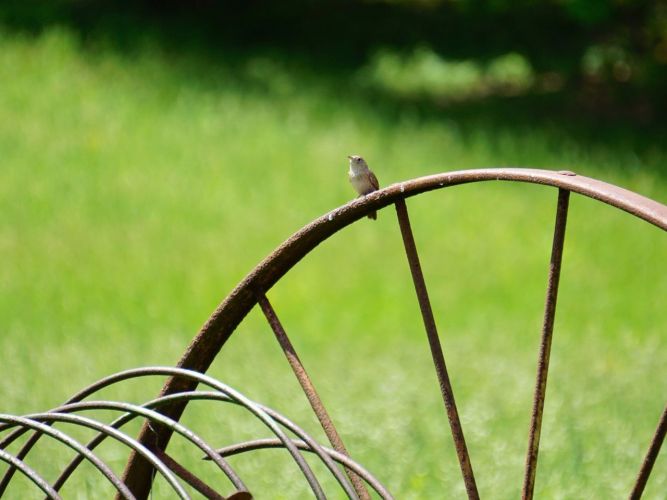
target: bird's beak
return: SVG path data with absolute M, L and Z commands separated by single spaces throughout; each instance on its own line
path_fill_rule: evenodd
M 352 160 L 352 156 L 348 155 L 347 158 L 351 160 Z

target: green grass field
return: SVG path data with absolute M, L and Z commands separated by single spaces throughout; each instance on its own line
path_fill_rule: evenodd
M 0 31 L 0 412 L 19 414 L 51 408 L 86 384 L 118 370 L 145 365 L 173 365 L 208 315 L 247 272 L 295 230 L 354 196 L 346 178 L 347 154 L 364 154 L 383 185 L 440 171 L 507 165 L 574 170 L 667 202 L 667 144 L 632 128 L 578 134 L 582 125 L 517 119 L 523 111 L 509 104 L 503 117 L 485 120 L 483 113 L 425 112 L 416 104 L 377 97 L 354 78 L 320 74 L 274 54 L 219 54 L 215 57 L 166 50 L 150 44 L 131 53 L 101 44 L 84 47 L 65 29 L 51 29 L 36 38 Z M 377 222 L 361 221 L 324 242 L 268 294 L 354 456 L 401 498 L 464 498 L 464 492 L 393 210 L 381 211 Z M 574 195 L 571 202 L 535 498 L 617 498 L 627 496 L 667 395 L 666 233 L 607 206 Z M 450 188 L 411 199 L 408 205 L 478 484 L 483 498 L 517 498 L 520 489 L 557 191 L 546 187 L 494 183 Z M 278 409 L 321 438 L 286 363 L 260 313 L 253 311 L 229 342 L 209 372 L 256 400 Z M 305 483 L 281 452 L 267 451 L 231 460 L 258 498 L 307 498 Z M 236 410 L 211 418 L 207 405 L 193 405 L 185 420 L 220 445 L 267 434 Z M 67 498 L 93 498 L 112 491 L 88 468 L 63 491 Z M 644 498 L 667 498 L 667 462 L 663 449 Z M 57 449 L 45 443 L 30 463 L 51 478 L 60 463 L 47 453 Z M 130 386 L 119 397 L 139 401 L 154 396 L 160 384 Z M 40 498 L 24 481 L 17 480 L 8 498 Z M 110 447 L 108 460 L 122 470 L 124 456 Z M 327 491 L 340 496 L 331 480 L 324 482 Z M 182 460 L 200 468 L 197 456 Z

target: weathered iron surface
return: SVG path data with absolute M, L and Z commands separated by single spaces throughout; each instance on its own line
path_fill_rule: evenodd
M 331 418 L 313 384 L 294 347 L 286 333 L 267 297 L 262 293 L 258 293 L 257 296 L 259 304 L 281 347 L 289 363 L 326 435 L 335 450 L 343 455 L 350 456 Z M 364 500 L 371 499 L 361 479 L 348 469 L 348 475 L 353 485 L 354 493 Z
M 37 431 L 42 434 L 46 435 L 62 443 L 84 457 L 97 469 L 103 474 L 106 478 L 118 491 L 121 497 L 128 500 L 133 500 L 134 496 L 132 494 L 106 463 L 75 439 L 64 432 L 53 428 L 41 422 L 43 416 L 48 415 L 48 418 L 55 421 L 60 420 L 67 421 L 70 416 L 55 414 L 34 415 L 23 417 L 8 415 L 0 415 L 0 422 L 4 423 L 6 428 L 10 428 L 16 426 Z
M 632 490 L 629 497 L 632 500 L 639 500 L 643 492 L 667 433 L 667 404 L 663 411 L 646 455 L 639 472 Z
M 453 392 L 437 330 L 429 298 L 428 293 L 410 223 L 406 204 L 403 199 L 398 199 L 395 204 L 398 220 L 411 273 L 423 320 L 442 397 L 444 402 L 457 455 L 468 497 L 472 500 L 478 500 L 479 496 L 469 455 Z
M 559 188 L 556 217 L 548 279 L 547 293 L 539 353 L 536 381 L 529 434 L 529 441 L 526 461 L 522 496 L 523 500 L 529 500 L 533 498 L 536 471 L 543 412 L 546 394 L 546 388 L 556 309 L 566 226 L 569 202 L 569 191 Z
M 0 449 L 0 460 L 10 465 L 24 475 L 44 493 L 46 494 L 47 498 L 54 500 L 60 500 L 61 498 L 55 489 L 38 473 L 24 462 L 4 450 Z
M 331 449 L 324 448 L 326 454 L 349 470 L 353 471 L 356 476 L 362 478 L 382 499 L 393 500 L 393 496 L 388 492 L 384 486 L 359 464 L 346 455 Z M 283 448 L 283 444 L 280 440 L 273 438 L 266 438 L 249 441 L 233 445 L 217 450 L 220 455 L 226 457 L 261 449 L 276 448 Z M 315 451 L 310 444 L 304 441 L 294 440 L 294 444 L 301 450 L 314 453 Z
M 163 406 L 185 401 L 210 401 L 237 405 L 262 422 L 276 437 L 270 441 L 289 453 L 304 475 L 312 493 L 317 498 L 326 498 L 314 474 L 301 455 L 303 451 L 315 454 L 324 464 L 349 498 L 359 498 L 344 473 L 335 463 L 341 463 L 354 472 L 357 477 L 380 494 L 382 498 L 391 499 L 383 485 L 364 468 L 346 456 L 321 446 L 301 428 L 277 412 L 250 400 L 227 385 L 201 373 L 170 367 L 146 367 L 122 372 L 98 381 L 80 392 L 70 402 L 46 412 L 22 416 L 0 415 L 0 433 L 7 432 L 0 446 L 0 461 L 6 462 L 29 479 L 50 498 L 60 498 L 58 493 L 72 474 L 84 460 L 90 461 L 118 491 L 119 497 L 132 500 L 135 496 L 102 459 L 93 452 L 106 438 L 112 439 L 130 449 L 134 450 L 160 474 L 177 497 L 186 499 L 191 497 L 179 482 L 178 478 L 208 498 L 246 500 L 252 497 L 243 482 L 222 456 L 192 430 L 156 411 Z M 231 483 L 235 490 L 226 498 L 202 480 L 200 476 L 187 469 L 169 454 L 149 443 L 145 446 L 119 429 L 135 418 L 147 420 L 152 428 L 164 427 L 179 434 L 209 460 L 214 462 Z M 215 390 L 211 391 L 190 391 L 163 396 L 139 405 L 124 402 L 86 399 L 103 388 L 131 379 L 149 376 L 167 376 L 189 378 Z M 2 449 L 26 433 L 36 431 L 31 437 L 33 446 L 40 436 L 48 436 L 75 450 L 76 454 L 54 483 L 50 484 L 22 460 Z M 95 430 L 98 434 L 84 445 L 63 431 L 49 426 L 56 421 Z M 111 410 L 119 413 L 120 417 L 108 424 L 80 414 L 94 410 Z M 23 448 L 19 451 L 25 456 L 31 451 Z M 299 439 L 289 438 L 285 431 L 292 433 Z
M 155 471 L 161 473 L 178 497 L 187 498 L 187 494 L 179 484 L 177 477 L 210 498 L 224 498 L 164 451 L 173 432 L 184 435 L 221 469 L 236 490 L 226 498 L 238 500 L 252 498 L 238 475 L 212 447 L 178 422 L 187 402 L 199 400 L 217 401 L 239 405 L 266 425 L 276 438 L 259 439 L 226 447 L 221 452 L 224 456 L 268 447 L 285 449 L 301 471 L 316 498 L 326 498 L 317 478 L 300 452 L 308 452 L 317 455 L 349 498 L 368 498 L 367 484 L 383 498 L 392 498 L 377 480 L 350 458 L 324 406 L 265 294 L 279 280 L 311 250 L 338 231 L 376 210 L 395 204 L 404 245 L 468 496 L 479 497 L 428 295 L 404 199 L 425 192 L 462 184 L 494 180 L 538 184 L 557 188 L 559 193 L 532 414 L 524 480 L 523 497 L 527 499 L 533 495 L 551 346 L 569 197 L 575 193 L 609 204 L 667 231 L 667 206 L 616 186 L 565 171 L 557 172 L 530 169 L 504 168 L 449 172 L 401 182 L 352 201 L 322 216 L 295 233 L 246 276 L 219 306 L 187 348 L 176 368 L 152 367 L 125 371 L 100 380 L 75 395 L 64 405 L 49 412 L 22 417 L 0 416 L 0 433 L 8 432 L 0 441 L 0 461 L 11 464 L 0 482 L 0 497 L 16 471 L 26 476 L 49 498 L 58 498 L 58 491 L 83 460 L 90 460 L 118 490 L 118 498 L 148 498 Z M 203 374 L 241 321 L 257 302 L 261 306 L 301 385 L 335 450 L 324 448 L 295 424 L 272 410 L 253 402 L 224 384 Z M 42 435 L 52 436 L 78 452 L 52 486 L 22 460 Z M 83 401 L 103 388 L 129 379 L 146 376 L 169 377 L 159 397 L 140 406 L 108 401 Z M 640 498 L 667 432 L 667 407 L 661 417 L 630 496 L 633 500 Z M 122 481 L 92 452 L 106 438 L 116 439 L 131 450 Z M 99 434 L 84 446 L 61 431 L 48 427 L 51 422 L 62 422 L 96 429 Z M 122 415 L 108 425 L 74 413 L 94 408 L 113 409 Z M 134 418 L 142 418 L 145 422 L 139 437 L 135 440 L 117 430 Z M 6 447 L 27 432 L 33 432 L 16 454 L 9 454 Z M 195 391 L 198 384 L 209 386 L 214 391 Z M 335 462 L 342 464 L 349 475 L 351 483 Z M 296 435 L 298 439 L 289 438 L 283 428 Z
M 498 168 L 456 171 L 427 176 L 394 184 L 348 203 L 323 215 L 295 233 L 253 269 L 219 305 L 189 345 L 178 363 L 179 367 L 205 372 L 229 337 L 256 303 L 255 290 L 267 291 L 309 252 L 322 242 L 340 230 L 370 213 L 383 208 L 397 201 L 426 192 L 462 184 L 487 181 L 502 181 L 532 183 L 558 188 L 598 200 L 625 211 L 667 231 L 667 206 L 643 196 L 613 185 L 567 171 L 558 172 L 545 170 L 517 168 Z M 137 456 L 132 455 L 125 470 L 124 480 L 138 498 L 146 498 L 150 490 L 151 466 Z M 163 388 L 162 394 L 191 390 L 196 386 L 196 382 L 174 379 L 167 382 Z M 157 439 L 156 445 L 164 449 L 170 439 L 170 431 L 164 430 L 153 436 L 149 427 L 143 427 L 139 440 Z M 162 410 L 177 421 L 184 410 L 184 402 Z
M 209 500 L 225 500 L 225 498 L 194 474 L 165 452 L 159 449 L 154 449 L 153 451 L 160 461 L 179 477 Z M 252 498 L 246 491 L 246 498 Z

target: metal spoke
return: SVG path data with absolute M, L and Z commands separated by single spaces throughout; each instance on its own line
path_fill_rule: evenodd
M 639 500 L 642 495 L 648 479 L 651 473 L 654 464 L 666 435 L 667 431 L 667 404 L 664 409 L 644 460 L 632 491 L 629 497 L 632 500 Z
M 225 497 L 219 494 L 203 481 L 193 474 L 168 454 L 158 448 L 151 449 L 160 460 L 164 464 L 179 477 L 208 499 L 215 500 L 225 500 Z
M 564 189 L 559 189 L 554 233 L 550 263 L 546 300 L 534 396 L 525 469 L 522 499 L 528 500 L 533 498 L 534 487 L 544 405 L 552 339 L 564 242 L 570 192 Z
M 333 448 L 340 453 L 349 457 L 349 454 L 331 418 L 323 404 L 310 378 L 269 301 L 264 293 L 257 293 L 258 302 L 282 349 L 310 404 Z M 369 494 L 361 479 L 352 470 L 345 468 L 346 472 L 351 481 L 357 495 L 363 499 L 370 499 Z
M 282 448 L 290 454 L 317 498 L 325 498 L 324 491 L 304 455 L 313 452 L 351 498 L 370 498 L 373 488 L 383 499 L 390 495 L 370 474 L 350 459 L 344 444 L 265 293 L 277 283 L 302 259 L 321 243 L 372 212 L 394 204 L 427 337 L 466 489 L 469 499 L 479 499 L 474 476 L 411 226 L 405 199 L 426 192 L 468 183 L 487 181 L 520 182 L 554 187 L 559 190 L 526 458 L 522 499 L 531 500 L 534 495 L 539 449 L 570 193 L 576 193 L 622 210 L 667 232 L 667 206 L 621 188 L 567 171 L 554 172 L 534 169 L 502 168 L 447 172 L 396 183 L 354 200 L 328 212 L 296 232 L 262 261 L 228 294 L 185 350 L 176 368 L 152 367 L 125 371 L 95 382 L 72 397 L 66 405 L 47 413 L 17 417 L 4 415 L 0 419 L 0 462 L 8 464 L 0 478 L 0 498 L 16 472 L 23 474 L 50 498 L 58 498 L 58 491 L 80 464 L 88 459 L 118 490 L 117 498 L 148 498 L 156 471 L 162 474 L 177 494 L 184 498 L 189 494 L 179 483 L 178 476 L 208 498 L 224 498 L 201 479 L 180 464 L 165 451 L 173 431 L 182 434 L 220 467 L 237 489 L 228 499 L 247 499 L 251 496 L 234 470 L 207 444 L 186 428 L 177 423 L 189 401 L 204 399 L 240 405 L 267 426 L 276 437 L 249 441 L 221 449 L 224 454 L 242 453 L 265 448 Z M 255 304 L 259 304 L 322 427 L 336 451 L 324 448 L 291 421 L 204 374 L 227 341 Z M 169 376 L 158 398 L 140 407 L 123 403 L 100 401 L 79 402 L 103 388 L 128 379 L 154 375 Z M 24 459 L 43 434 L 58 439 L 78 452 L 52 486 L 26 465 Z M 667 434 L 667 406 L 663 411 L 630 494 L 630 500 L 640 499 Z M 115 438 L 131 450 L 122 481 L 91 452 L 106 438 Z M 99 433 L 86 447 L 49 425 L 57 421 L 94 429 Z M 123 411 L 123 415 L 108 425 L 76 414 L 64 413 L 101 408 Z M 136 441 L 115 429 L 135 418 L 144 418 L 144 424 Z M 7 447 L 23 435 L 27 436 L 16 453 L 7 453 Z M 200 382 L 218 391 L 194 391 Z M 299 439 L 288 437 L 289 431 Z
M 288 419 L 273 410 L 262 405 L 258 405 L 265 413 L 278 423 L 295 434 L 305 442 L 313 453 L 317 454 L 342 486 L 347 480 L 343 472 L 339 470 L 322 447 L 299 427 Z M 220 392 L 204 391 L 193 391 L 164 396 L 148 402 L 142 405 L 147 408 L 157 408 L 178 401 L 204 400 L 225 402 L 243 406 L 242 402 L 236 400 L 227 395 Z M 82 461 L 82 457 L 77 455 L 63 471 L 54 484 L 56 490 L 61 487 L 67 479 Z M 109 426 L 115 428 L 120 428 L 139 414 L 133 413 L 127 413 L 115 420 Z M 98 446 L 108 435 L 100 433 L 85 445 L 91 450 Z M 354 491 L 348 480 L 349 489 L 353 495 Z M 211 457 L 204 457 L 205 461 Z
M 453 391 L 446 368 L 443 352 L 441 347 L 433 314 L 410 223 L 406 205 L 404 199 L 399 199 L 395 204 L 400 228 L 421 312 L 429 343 L 434 364 L 452 433 L 457 454 L 467 493 L 470 499 L 479 499 L 473 471 L 455 401 Z
M 286 240 L 259 264 L 233 289 L 216 309 L 187 347 L 178 363 L 178 367 L 205 372 L 236 328 L 257 302 L 254 290 L 269 290 L 305 256 L 321 243 L 339 231 L 365 216 L 372 210 L 377 210 L 410 196 L 467 183 L 490 181 L 522 182 L 552 186 L 572 191 L 619 208 L 660 228 L 667 231 L 667 206 L 616 186 L 570 172 L 556 172 L 544 170 L 516 168 L 492 168 L 441 173 L 397 183 L 363 197 L 356 199 L 321 216 L 299 230 Z M 123 476 L 127 484 L 138 498 L 147 498 L 153 469 L 140 457 L 131 454 Z M 139 439 L 143 443 L 153 442 L 156 438 L 160 448 L 165 449 L 171 435 L 169 429 L 160 428 L 156 436 L 149 427 L 143 427 Z M 164 395 L 196 389 L 196 383 L 185 383 L 177 378 L 172 378 L 164 386 L 160 394 Z M 178 420 L 185 408 L 184 404 L 163 409 L 173 420 Z

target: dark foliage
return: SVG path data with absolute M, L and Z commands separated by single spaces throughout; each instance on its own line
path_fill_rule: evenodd
M 361 66 L 378 47 L 406 51 L 424 44 L 447 58 L 485 60 L 510 52 L 522 53 L 538 75 L 557 75 L 562 92 L 576 95 L 576 100 L 600 115 L 616 115 L 650 122 L 660 118 L 667 109 L 667 0 L 399 0 L 371 1 L 331 0 L 254 1 L 250 0 L 219 1 L 213 0 L 140 0 L 132 2 L 105 0 L 5 0 L 0 7 L 0 22 L 15 28 L 37 30 L 49 24 L 65 24 L 79 31 L 83 37 L 101 35 L 121 48 L 130 49 L 141 39 L 151 37 L 170 47 L 217 52 L 221 46 L 245 50 L 266 49 L 281 51 L 323 71 L 347 70 Z

